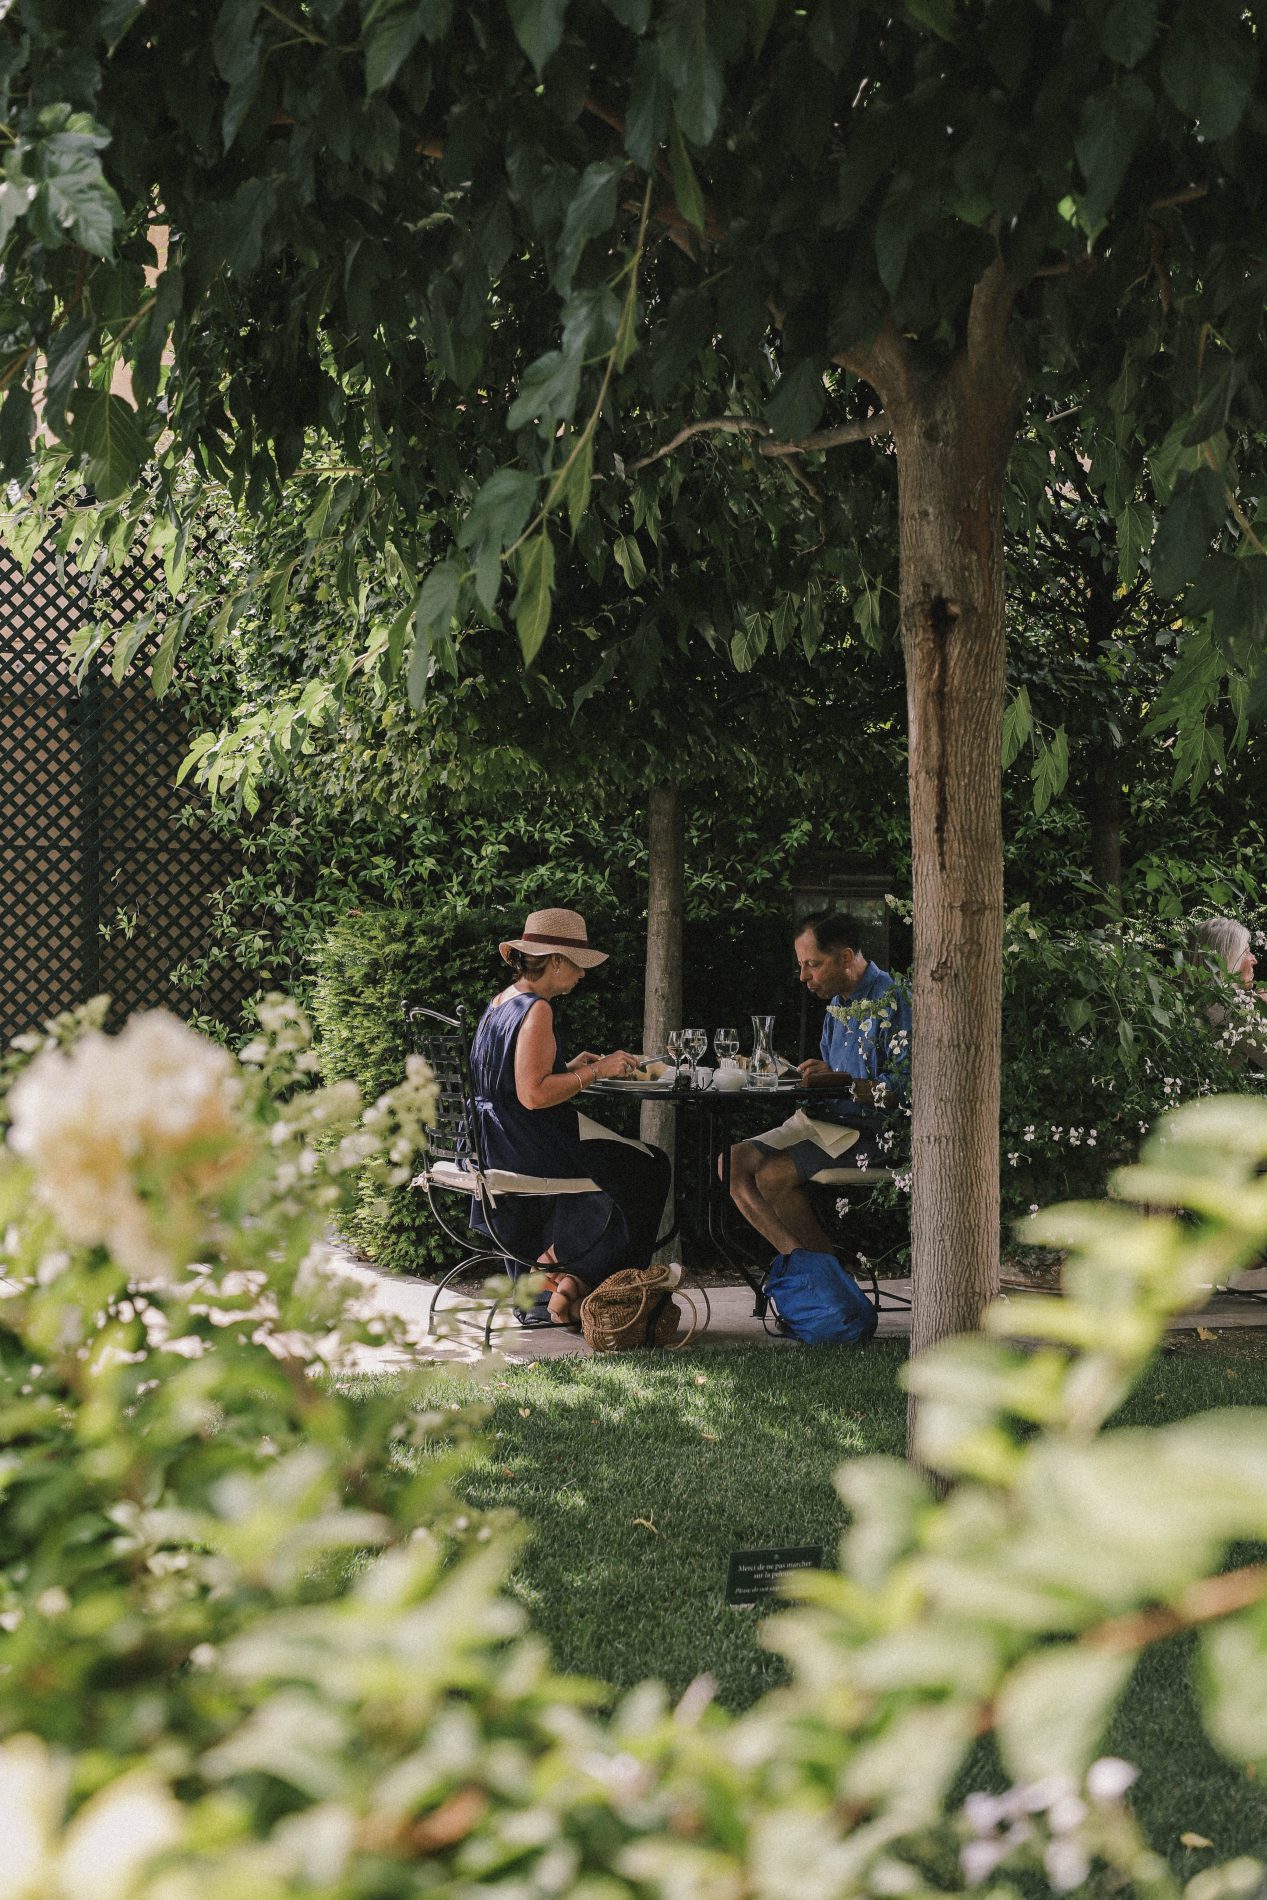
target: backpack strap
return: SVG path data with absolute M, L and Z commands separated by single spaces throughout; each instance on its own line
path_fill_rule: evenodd
M 779 1313 L 777 1303 L 768 1290 L 768 1282 L 776 1267 L 788 1257 L 781 1253 L 776 1255 L 767 1268 L 761 1278 L 760 1287 L 762 1302 L 761 1316 L 763 1327 L 769 1337 L 776 1338 L 785 1338 L 791 1336 Z M 774 1312 L 775 1326 L 771 1328 L 766 1311 Z

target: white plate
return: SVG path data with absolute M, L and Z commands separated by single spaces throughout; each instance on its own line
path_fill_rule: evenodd
M 672 1091 L 674 1084 L 674 1078 L 670 1076 L 656 1080 L 639 1080 L 627 1078 L 605 1078 L 600 1082 L 591 1086 L 607 1089 Z

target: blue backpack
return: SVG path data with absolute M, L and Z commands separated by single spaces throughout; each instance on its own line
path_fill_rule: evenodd
M 875 1332 L 879 1317 L 871 1301 L 834 1255 L 798 1248 L 789 1253 L 775 1255 L 762 1284 L 781 1330 L 805 1344 L 864 1344 Z

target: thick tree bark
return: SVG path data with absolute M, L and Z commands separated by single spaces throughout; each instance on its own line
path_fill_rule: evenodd
M 1087 814 L 1090 831 L 1091 875 L 1103 895 L 1121 907 L 1121 764 L 1115 749 L 1096 747 L 1093 754 L 1087 777 Z M 1116 566 L 1097 563 L 1090 570 L 1086 618 L 1089 654 L 1093 662 L 1098 662 L 1114 636 L 1121 610 L 1116 595 Z
M 1090 830 L 1091 872 L 1093 880 L 1105 897 L 1120 906 L 1122 875 L 1120 766 L 1116 753 L 1111 751 L 1093 758 L 1088 775 L 1087 812 Z
M 860 369 L 876 389 L 891 421 L 898 462 L 902 633 L 907 679 L 915 937 L 913 1004 L 912 1352 L 918 1353 L 947 1337 L 975 1330 L 999 1283 L 999 1135 L 1002 915 L 1001 727 L 1005 664 L 1002 479 L 1013 431 L 1018 386 L 1005 340 L 1011 294 L 1000 265 L 977 286 L 966 344 L 947 370 L 925 381 L 892 328 L 879 336 Z
M 664 783 L 651 787 L 648 800 L 649 873 L 643 1035 L 643 1051 L 661 1054 L 669 1031 L 682 1025 L 682 937 L 684 902 L 684 816 L 681 790 L 676 784 Z M 665 1103 L 645 1102 L 641 1108 L 641 1137 L 674 1155 L 676 1124 L 674 1110 Z

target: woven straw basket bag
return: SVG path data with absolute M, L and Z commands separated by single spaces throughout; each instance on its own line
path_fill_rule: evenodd
M 595 1353 L 648 1349 L 656 1346 L 679 1350 L 689 1343 L 698 1329 L 699 1319 L 694 1300 L 681 1285 L 683 1271 L 680 1265 L 653 1265 L 643 1269 L 625 1269 L 612 1274 L 585 1297 L 579 1309 L 583 1337 Z M 683 1334 L 683 1309 L 671 1294 L 680 1293 L 690 1307 L 691 1323 Z

